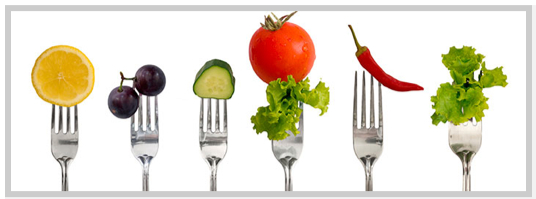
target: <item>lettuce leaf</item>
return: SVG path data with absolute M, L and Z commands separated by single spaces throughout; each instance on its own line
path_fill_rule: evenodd
M 320 82 L 314 89 L 310 90 L 309 80 L 308 78 L 297 83 L 293 77 L 290 75 L 287 77 L 288 81 L 281 81 L 280 78 L 269 83 L 266 92 L 267 99 L 269 106 L 263 107 L 259 107 L 256 114 L 251 117 L 251 122 L 254 124 L 253 129 L 255 129 L 257 134 L 264 132 L 267 132 L 269 140 L 282 140 L 289 136 L 288 131 L 292 132 L 295 136 L 300 133 L 296 127 L 296 123 L 298 123 L 302 110 L 298 106 L 299 101 L 303 102 L 321 110 L 321 115 L 327 112 L 329 101 L 329 87 L 325 87 L 325 82 Z
M 506 78 L 502 71 L 503 66 L 488 70 L 485 66 L 485 62 L 483 62 L 484 55 L 479 54 L 475 54 L 476 49 L 464 45 L 461 49 L 451 47 L 448 54 L 443 54 L 443 63 L 446 68 L 450 70 L 450 74 L 454 81 L 451 83 L 445 83 L 441 84 L 437 91 L 436 96 L 430 97 L 433 103 L 432 108 L 436 110 L 431 117 L 433 125 L 437 125 L 441 123 L 451 122 L 456 125 L 463 123 L 474 117 L 478 122 L 485 116 L 483 111 L 489 108 L 487 102 L 488 98 L 484 96 L 483 89 L 495 86 L 501 86 L 505 87 L 507 85 Z M 480 72 L 478 81 L 474 79 L 474 72 L 482 67 Z
M 495 86 L 500 86 L 505 87 L 508 83 L 506 82 L 507 76 L 503 74 L 503 70 L 502 72 L 503 67 L 497 67 L 491 70 L 488 70 L 485 66 L 485 61 L 482 65 L 481 75 L 479 81 L 482 84 L 483 88 L 487 88 Z
M 470 74 L 479 69 L 482 61 L 485 56 L 481 54 L 475 54 L 476 49 L 469 46 L 464 46 L 460 49 L 453 46 L 450 49 L 448 54 L 442 54 L 443 59 L 442 62 L 450 71 L 454 71 L 463 76 Z
M 485 116 L 484 115 L 483 111 L 489 108 L 487 102 L 488 98 L 485 97 L 482 91 L 482 88 L 478 87 L 473 87 L 475 88 L 470 88 L 465 91 L 464 98 L 460 100 L 464 116 L 460 121 L 452 122 L 456 124 L 461 123 L 462 123 L 469 120 L 469 119 L 473 117 L 475 118 L 477 122 L 482 120 L 480 119 Z
M 435 103 L 432 107 L 437 111 L 432 116 L 433 124 L 436 125 L 440 122 L 445 122 L 453 119 L 458 122 L 463 119 L 463 114 L 461 108 L 461 104 L 458 100 L 459 92 L 464 91 L 464 90 L 460 88 L 456 88 L 449 83 L 443 83 L 437 91 L 437 95 L 431 97 L 431 101 Z

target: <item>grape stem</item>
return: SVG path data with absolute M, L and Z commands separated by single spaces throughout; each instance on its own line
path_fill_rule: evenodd
M 125 78 L 122 72 L 120 72 L 121 80 L 120 86 L 119 87 L 118 92 L 122 92 L 123 91 L 122 87 L 124 79 L 125 80 L 136 80 L 136 79 L 135 77 L 131 78 Z

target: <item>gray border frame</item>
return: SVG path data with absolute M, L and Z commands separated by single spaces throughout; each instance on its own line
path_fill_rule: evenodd
M 90 5 L 86 6 L 70 5 L 33 5 L 29 6 L 15 5 L 5 5 L 5 116 L 5 197 L 12 197 L 142 197 L 167 197 L 171 196 L 188 197 L 310 197 L 429 197 L 532 197 L 532 5 L 513 5 L 509 6 L 499 5 L 471 5 L 467 6 L 457 5 L 435 5 L 431 6 L 425 5 L 394 5 L 390 6 L 364 5 L 262 5 L 157 5 L 153 6 L 137 5 Z M 343 191 L 339 192 L 331 191 L 283 192 L 269 191 L 231 191 L 227 192 L 183 191 L 167 191 L 133 192 L 119 191 L 115 192 L 103 191 L 54 192 L 42 191 L 11 191 L 11 13 L 18 11 L 294 11 L 292 10 L 311 11 L 524 11 L 526 15 L 526 57 L 527 69 L 526 73 L 527 85 L 526 119 L 527 129 L 526 145 L 527 149 L 526 158 L 527 165 L 526 169 L 526 191 L 510 191 L 500 192 L 496 191 L 474 192 L 421 191 L 409 192 L 398 191 L 386 192 Z

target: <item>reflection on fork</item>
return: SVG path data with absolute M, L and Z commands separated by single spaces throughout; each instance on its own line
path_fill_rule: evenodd
M 304 119 L 303 102 L 299 101 L 298 107 L 302 110 L 301 114 L 299 118 L 299 126 L 298 130 L 300 133 L 295 136 L 290 130 L 286 132 L 290 135 L 283 140 L 276 141 L 272 141 L 272 150 L 275 157 L 282 165 L 284 169 L 285 175 L 285 191 L 293 191 L 291 172 L 292 167 L 299 158 L 301 154 L 303 146 L 304 126 Z
M 381 84 L 378 82 L 379 102 L 379 121 L 378 128 L 375 127 L 374 100 L 374 94 L 373 85 L 374 79 L 371 75 L 371 86 L 370 90 L 371 94 L 370 99 L 370 124 L 369 128 L 366 128 L 366 113 L 365 71 L 363 75 L 361 117 L 361 127 L 358 129 L 357 108 L 357 70 L 355 76 L 354 91 L 353 114 L 353 141 L 354 151 L 356 155 L 361 162 L 365 169 L 366 179 L 366 191 L 372 191 L 373 189 L 372 170 L 375 163 L 382 153 L 383 143 L 383 118 L 382 101 Z
M 138 127 L 136 131 L 135 126 L 135 115 L 131 116 L 131 149 L 132 153 L 137 159 L 141 164 L 143 168 L 143 182 L 143 191 L 149 191 L 149 167 L 152 160 L 156 155 L 158 151 L 159 143 L 159 131 L 158 108 L 158 103 L 157 96 L 154 96 L 154 108 L 155 124 L 154 129 L 151 130 L 151 109 L 149 97 L 147 97 L 146 112 L 146 128 L 147 129 L 143 130 L 143 102 L 142 104 L 143 95 L 139 94 L 139 98 L 138 119 Z
M 223 128 L 224 129 L 220 130 L 220 117 L 219 113 L 220 99 L 215 99 L 216 104 L 215 117 L 215 131 L 212 130 L 212 112 L 211 108 L 212 100 L 211 98 L 207 98 L 207 120 L 206 131 L 204 131 L 204 124 L 203 120 L 204 116 L 204 102 L 205 98 L 201 98 L 200 116 L 199 125 L 199 141 L 202 155 L 205 159 L 209 165 L 211 170 L 210 191 L 217 191 L 216 178 L 217 174 L 217 170 L 219 162 L 225 157 L 227 150 L 227 139 L 228 135 L 227 126 L 227 100 L 223 100 Z
M 62 173 L 62 191 L 68 191 L 68 178 L 67 171 L 71 162 L 73 161 L 77 153 L 78 147 L 79 134 L 78 129 L 78 112 L 77 105 L 74 106 L 74 132 L 71 132 L 71 118 L 70 107 L 67 108 L 67 113 L 66 132 L 63 131 L 63 107 L 59 106 L 59 117 L 58 132 L 56 132 L 55 127 L 56 126 L 55 119 L 55 105 L 52 105 L 51 135 L 51 150 L 54 157 L 59 163 L 61 167 Z

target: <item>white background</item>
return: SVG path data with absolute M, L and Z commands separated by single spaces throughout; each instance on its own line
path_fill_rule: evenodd
M 70 169 L 70 189 L 74 191 L 141 191 L 141 167 L 130 152 L 128 121 L 115 118 L 107 108 L 107 95 L 119 82 L 119 71 L 132 75 L 140 66 L 150 63 L 160 66 L 167 75 L 167 87 L 159 97 L 160 115 L 160 151 L 151 166 L 151 191 L 208 191 L 209 170 L 199 151 L 197 122 L 199 100 L 191 90 L 196 71 L 209 59 L 218 58 L 231 63 L 237 79 L 235 96 L 229 101 L 229 146 L 227 155 L 220 165 L 218 176 L 218 189 L 222 191 L 279 191 L 284 189 L 283 169 L 273 156 L 266 134 L 256 135 L 249 120 L 259 106 L 266 106 L 265 85 L 251 69 L 248 56 L 249 40 L 267 12 L 14 12 L 12 16 L 11 65 L 12 134 L 11 185 L 13 190 L 59 191 L 61 180 L 60 169 L 50 152 L 50 106 L 37 96 L 31 84 L 30 73 L 35 59 L 48 47 L 60 44 L 72 45 L 82 50 L 95 65 L 96 79 L 94 91 L 79 107 L 80 121 L 80 145 L 78 154 Z M 294 191 L 364 191 L 364 170 L 353 152 L 351 136 L 352 92 L 354 70 L 363 71 L 354 55 L 355 47 L 347 24 L 352 24 L 361 44 L 369 47 L 376 60 L 388 73 L 402 80 L 418 83 L 424 87 L 425 91 L 401 93 L 383 89 L 385 134 L 384 151 L 374 169 L 374 189 L 380 191 L 456 191 L 461 189 L 461 163 L 448 147 L 446 125 L 433 126 L 429 117 L 432 113 L 430 98 L 441 83 L 451 81 L 448 71 L 441 63 L 441 56 L 452 46 L 470 45 L 485 55 L 488 68 L 502 66 L 510 84 L 505 88 L 498 87 L 484 90 L 490 109 L 485 111 L 483 145 L 472 166 L 472 188 L 476 191 L 525 191 L 526 139 L 526 65 L 525 16 L 523 12 L 298 12 L 291 21 L 306 29 L 315 43 L 317 59 L 309 77 L 314 86 L 322 78 L 332 92 L 329 112 L 319 118 L 319 110 L 305 107 L 305 142 L 302 155 L 293 170 Z M 290 12 L 275 12 L 280 16 Z

